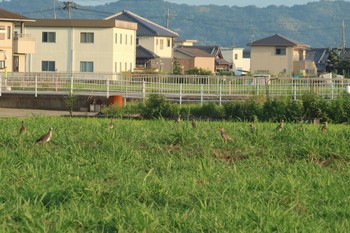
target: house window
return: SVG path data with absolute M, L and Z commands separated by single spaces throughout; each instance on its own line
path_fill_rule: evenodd
M 7 28 L 7 39 L 11 39 L 11 33 L 12 35 L 11 31 L 11 27 L 9 25 Z
M 119 43 L 118 42 L 118 35 L 119 34 L 115 33 L 115 44 Z
M 5 62 L 6 61 L 2 60 L 0 62 L 0 69 L 5 69 Z
M 120 34 L 120 44 L 122 44 L 122 34 Z
M 163 39 L 161 39 L 160 42 L 160 49 L 162 50 L 164 47 L 163 43 L 164 43 Z
M 127 33 L 125 36 L 125 44 L 127 44 Z
M 56 69 L 55 65 L 55 61 L 42 61 L 42 71 L 47 71 L 54 72 Z
M 88 32 L 81 32 L 80 37 L 81 44 L 82 43 L 94 43 L 94 33 Z
M 94 72 L 94 63 L 90 61 L 81 61 L 80 64 L 80 72 Z
M 286 48 L 276 48 L 275 50 L 275 54 L 278 55 L 286 55 Z
M 238 54 L 235 54 L 235 60 L 238 60 Z
M 133 42 L 133 37 L 134 36 L 130 35 L 130 43 L 132 46 Z
M 139 38 L 136 38 L 136 45 L 139 45 Z
M 4 40 L 5 38 L 5 26 L 0 26 L 0 40 Z
M 167 39 L 167 47 L 171 47 L 171 40 L 169 39 Z
M 55 43 L 56 41 L 56 32 L 42 32 L 42 42 L 47 43 Z

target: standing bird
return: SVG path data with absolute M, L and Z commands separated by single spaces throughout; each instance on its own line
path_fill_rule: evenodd
M 324 132 L 328 130 L 328 125 L 327 121 L 322 123 L 324 124 L 321 126 L 321 131 Z
M 180 113 L 177 117 L 178 118 L 174 121 L 177 123 L 180 123 L 181 121 L 181 115 Z
M 192 128 L 196 128 L 196 122 L 194 118 L 192 118 L 192 123 L 191 121 L 192 127 Z
M 35 143 L 38 144 L 42 144 L 50 141 L 52 137 L 53 130 L 52 126 L 49 130 L 49 132 L 45 134 L 41 137 L 38 139 L 37 139 Z
M 256 133 L 256 129 L 254 125 L 254 123 L 250 123 L 250 125 L 249 125 L 251 133 L 254 133 L 252 134 Z
M 22 121 L 22 123 L 21 127 L 19 131 L 20 134 L 25 134 L 27 130 L 26 126 L 24 121 Z
M 224 128 L 221 128 L 220 131 L 221 135 L 224 140 L 224 143 L 227 143 L 227 141 L 233 141 L 233 140 L 224 130 Z
M 112 129 L 114 126 L 113 122 L 113 118 L 111 118 L 111 120 L 109 124 L 108 125 L 108 129 Z
M 276 128 L 275 130 L 278 131 L 282 131 L 284 128 L 284 120 L 282 119 L 280 123 Z

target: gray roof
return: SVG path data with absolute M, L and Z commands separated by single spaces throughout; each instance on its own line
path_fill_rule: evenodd
M 119 20 L 133 22 L 138 24 L 137 35 L 139 37 L 155 36 L 174 37 L 172 38 L 180 36 L 177 33 L 170 30 L 157 24 L 146 19 L 129 11 L 124 10 L 121 12 L 113 15 L 106 18 L 106 19 L 110 19 L 115 18 L 113 19 Z
M 310 47 L 307 45 L 302 43 L 288 38 L 278 34 L 275 34 L 275 35 L 265 38 L 258 40 L 248 44 L 250 46 L 274 46 L 293 47 L 297 46 Z
M 0 9 L 0 21 L 9 21 L 13 22 L 34 21 L 34 20 L 28 18 L 22 15 L 18 14 L 5 10 L 1 8 Z
M 178 47 L 173 50 L 178 51 L 192 57 L 213 57 L 215 56 L 207 52 L 195 47 L 190 46 L 188 47 Z
M 139 45 L 137 45 L 136 50 L 136 59 L 152 59 L 159 58 L 159 56 L 143 47 Z

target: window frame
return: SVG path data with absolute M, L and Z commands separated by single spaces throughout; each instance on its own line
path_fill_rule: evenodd
M 286 47 L 275 47 L 275 55 L 280 56 L 285 56 L 287 51 Z
M 56 32 L 52 32 L 44 31 L 42 33 L 42 42 L 45 43 L 56 43 Z
M 80 43 L 85 44 L 93 44 L 95 40 L 94 39 L 94 32 L 80 32 Z
M 41 71 L 44 72 L 55 72 L 56 70 L 56 65 L 55 63 L 57 62 L 50 60 L 42 60 L 41 65 Z M 52 66 L 53 64 L 53 68 Z M 47 69 L 44 69 L 45 68 Z
M 90 73 L 94 72 L 94 62 L 92 61 L 80 61 L 80 72 L 86 73 Z

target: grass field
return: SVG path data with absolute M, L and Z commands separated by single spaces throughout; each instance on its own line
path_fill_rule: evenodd
M 347 232 L 350 228 L 350 172 L 349 168 L 350 150 L 350 125 L 330 125 L 328 132 L 319 132 L 319 126 L 313 125 L 286 124 L 285 130 L 277 133 L 275 123 L 256 123 L 257 131 L 254 135 L 249 131 L 248 122 L 198 122 L 194 130 L 186 120 L 177 125 L 174 121 L 157 120 L 149 121 L 115 120 L 113 129 L 106 129 L 110 119 L 50 117 L 25 118 L 28 130 L 24 136 L 18 134 L 22 118 L 0 118 L 0 232 Z M 49 127 L 53 127 L 53 138 L 47 145 L 34 145 L 35 140 L 48 131 Z M 235 140 L 225 144 L 220 136 L 220 126 Z

